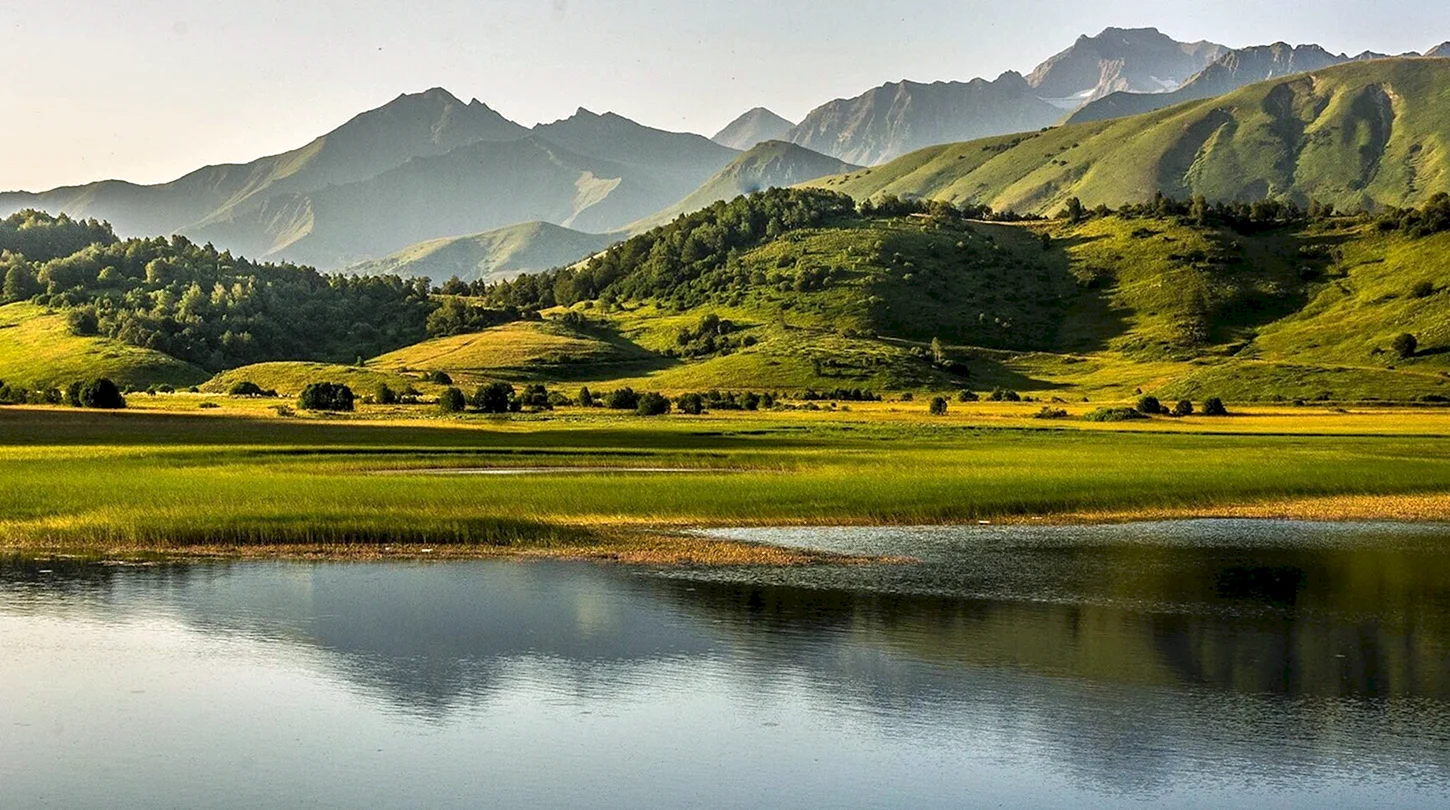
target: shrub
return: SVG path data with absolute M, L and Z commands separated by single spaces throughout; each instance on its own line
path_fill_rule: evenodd
M 567 396 L 559 392 L 549 392 L 547 399 L 547 405 L 550 409 L 560 407 L 566 407 L 572 405 L 573 401 Z
M 705 412 L 704 398 L 699 394 L 694 393 L 691 393 L 680 396 L 676 401 L 676 406 L 681 413 L 692 415 L 699 415 Z
M 445 372 L 440 370 L 431 373 L 427 376 L 426 381 L 435 385 L 450 386 L 453 384 L 452 377 Z
M 298 407 L 303 410 L 334 412 L 350 412 L 354 410 L 354 394 L 347 385 L 324 382 L 308 384 L 299 395 Z
M 671 404 L 668 399 L 657 393 L 650 392 L 639 396 L 636 411 L 639 416 L 657 416 L 669 413 L 671 409 Z
M 1099 408 L 1085 415 L 1084 420 L 1091 422 L 1122 422 L 1146 419 L 1148 418 L 1134 408 L 1120 407 L 1112 408 Z
M 65 404 L 71 407 L 82 407 L 80 396 L 84 383 L 76 381 L 70 384 L 66 389 L 64 393 L 64 398 Z
M 504 382 L 495 382 L 484 386 L 480 386 L 476 391 L 473 400 L 473 405 L 483 413 L 494 414 L 508 413 L 514 406 L 514 387 Z
M 1402 358 L 1410 358 L 1414 356 L 1418 349 L 1418 341 L 1416 337 L 1407 333 L 1402 333 L 1394 338 L 1392 342 L 1392 348 L 1397 355 Z
M 521 407 L 537 409 L 551 409 L 549 393 L 546 387 L 541 384 L 531 384 L 526 387 L 518 400 Z
M 1147 415 L 1156 415 L 1166 412 L 1158 399 L 1152 395 L 1147 395 L 1140 398 L 1137 403 L 1136 408 L 1138 412 Z
M 948 411 L 948 402 L 946 398 L 941 396 L 936 396 L 931 401 L 929 407 L 930 414 L 936 416 L 945 416 Z
M 969 390 L 963 390 L 958 393 L 957 398 L 960 403 L 967 403 L 976 402 L 980 400 L 979 395 Z
M 1064 409 L 1045 406 L 1034 416 L 1035 419 L 1048 420 L 1063 419 L 1068 417 L 1068 412 Z
M 244 380 L 233 384 L 228 390 L 227 395 L 233 397 L 261 397 L 266 396 L 268 392 L 264 391 L 260 386 L 250 381 Z M 271 393 L 275 397 L 275 391 Z
M 627 387 L 610 392 L 606 399 L 606 407 L 615 410 L 636 410 L 639 404 L 639 395 L 632 389 Z
M 906 392 L 900 395 L 900 402 L 910 402 L 914 401 L 914 394 L 911 392 Z
M 576 402 L 580 407 L 589 408 L 594 406 L 595 398 L 587 386 L 581 388 L 578 394 Z
M 1179 417 L 1191 416 L 1195 411 L 1193 403 L 1187 400 L 1179 400 L 1173 408 L 1172 415 Z
M 291 417 L 295 415 L 295 411 L 288 405 L 284 404 L 280 404 L 272 407 L 279 417 Z
M 1411 292 L 1412 297 L 1418 299 L 1426 298 L 1434 294 L 1435 290 L 1433 282 L 1426 280 L 1422 280 L 1413 286 Z
M 1228 416 L 1229 413 L 1222 399 L 1217 397 L 1212 397 L 1205 401 L 1203 408 L 1203 414 L 1206 416 L 1217 417 Z
M 374 398 L 375 403 L 382 405 L 390 405 L 397 404 L 399 398 L 397 393 L 389 386 L 385 383 L 380 383 L 375 387 Z
M 99 378 L 83 385 L 78 394 L 79 403 L 82 407 L 98 409 L 121 409 L 126 407 L 126 402 L 118 387 L 109 378 Z
M 990 401 L 997 402 L 1021 402 L 1021 396 L 1016 392 L 998 386 L 989 396 Z
M 438 408 L 442 413 L 451 414 L 464 411 L 467 404 L 465 396 L 458 387 L 448 387 L 438 397 Z

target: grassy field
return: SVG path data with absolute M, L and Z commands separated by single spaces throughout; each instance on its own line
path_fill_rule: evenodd
M 747 561 L 767 552 L 693 540 L 679 533 L 689 527 L 791 524 L 916 524 L 998 520 L 1059 520 L 1254 513 L 1288 516 L 1450 518 L 1450 422 L 1442 410 L 1340 412 L 1324 409 L 1272 409 L 1227 419 L 1154 420 L 1125 429 L 1079 422 L 1039 423 L 1023 405 L 965 405 L 943 420 L 928 418 L 923 403 L 885 403 L 844 412 L 795 412 L 645 419 L 582 410 L 509 418 L 434 419 L 405 409 L 370 409 L 348 418 L 279 419 L 242 400 L 210 413 L 177 412 L 196 397 L 150 397 L 128 412 L 108 414 L 61 409 L 0 408 L 0 549 L 11 551 L 129 553 L 145 552 L 272 553 L 303 550 L 342 555 L 547 553 L 663 561 Z M 553 474 L 464 475 L 457 470 L 552 468 Z

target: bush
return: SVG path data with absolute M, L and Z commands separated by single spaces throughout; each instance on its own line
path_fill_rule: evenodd
M 547 398 L 547 406 L 551 409 L 559 407 L 568 407 L 574 403 L 568 396 L 558 392 L 549 392 Z
M 948 411 L 948 402 L 946 398 L 941 396 L 936 396 L 931 401 L 929 407 L 930 414 L 936 416 L 945 416 Z
M 1407 359 L 1413 357 L 1416 353 L 1418 349 L 1418 341 L 1416 337 L 1407 333 L 1402 333 L 1394 338 L 1391 345 L 1393 350 L 1399 357 Z
M 264 390 L 258 385 L 250 381 L 243 380 L 233 384 L 228 390 L 227 395 L 233 397 L 250 397 L 254 398 L 269 397 L 275 397 L 277 392 Z
M 1422 280 L 1413 286 L 1411 292 L 1412 297 L 1418 299 L 1426 298 L 1434 294 L 1435 290 L 1433 282 L 1426 280 Z
M 1120 407 L 1113 408 L 1100 408 L 1087 414 L 1083 418 L 1090 422 L 1122 422 L 1147 419 L 1148 418 L 1134 408 Z
M 914 401 L 914 394 L 911 392 L 906 392 L 900 395 L 900 402 L 910 402 Z
M 990 401 L 997 402 L 1021 402 L 1021 396 L 1016 392 L 1005 388 L 997 387 L 989 396 Z
M 381 405 L 390 405 L 397 404 L 399 398 L 397 393 L 389 386 L 385 383 L 379 383 L 376 388 L 374 394 L 374 403 Z
M 1064 419 L 1068 417 L 1068 412 L 1064 409 L 1045 406 L 1034 416 L 1035 419 L 1048 420 Z
M 640 397 L 633 389 L 627 387 L 610 392 L 606 399 L 606 407 L 615 410 L 634 410 L 638 408 Z
M 963 390 L 958 393 L 957 398 L 960 403 L 967 403 L 976 402 L 980 400 L 979 395 L 969 390 Z
M 280 404 L 272 407 L 279 417 L 291 417 L 295 415 L 295 411 L 289 406 L 285 404 Z
M 552 408 L 547 388 L 541 384 L 533 384 L 526 387 L 518 399 L 520 407 L 545 410 Z
M 514 387 L 504 382 L 497 382 L 477 388 L 473 400 L 473 405 L 483 413 L 494 414 L 501 414 L 509 412 L 514 406 Z
M 303 410 L 334 412 L 350 412 L 354 410 L 354 394 L 347 385 L 324 382 L 310 384 L 303 389 L 298 401 L 298 407 Z
M 651 392 L 639 396 L 636 411 L 639 416 L 657 416 L 669 413 L 671 409 L 671 404 L 668 399 L 657 393 Z
M 694 393 L 690 393 L 680 396 L 676 401 L 676 406 L 681 413 L 692 415 L 699 415 L 705 412 L 705 406 L 703 397 L 699 394 Z
M 431 373 L 426 377 L 427 382 L 437 385 L 450 386 L 454 383 L 451 376 L 440 370 Z
M 121 409 L 126 407 L 126 402 L 118 387 L 109 378 L 100 378 L 87 383 L 81 387 L 78 393 L 78 399 L 81 407 L 99 409 Z
M 1154 396 L 1148 395 L 1140 398 L 1137 403 L 1136 408 L 1138 412 L 1147 415 L 1156 415 L 1166 412 L 1158 399 Z
M 1193 415 L 1195 411 L 1193 403 L 1187 400 L 1182 400 L 1177 402 L 1172 411 L 1172 415 L 1178 417 L 1184 417 Z
M 441 412 L 448 414 L 459 413 L 465 410 L 467 404 L 465 396 L 461 390 L 455 387 L 448 387 L 440 395 L 438 401 L 438 407 Z
M 581 388 L 578 394 L 576 402 L 580 407 L 589 408 L 594 406 L 595 402 L 595 398 L 587 386 Z
M 1202 413 L 1206 416 L 1217 417 L 1228 416 L 1229 413 L 1222 399 L 1217 397 L 1212 397 L 1205 401 Z

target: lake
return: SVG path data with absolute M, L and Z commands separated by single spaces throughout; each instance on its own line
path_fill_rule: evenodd
M 148 567 L 0 560 L 0 805 L 7 808 L 708 807 L 1445 807 L 1450 801 L 1450 526 L 1193 521 L 1129 526 L 743 530 L 715 534 L 807 548 L 916 558 L 916 564 L 762 569 L 646 569 L 570 562 L 318 563 L 235 562 Z

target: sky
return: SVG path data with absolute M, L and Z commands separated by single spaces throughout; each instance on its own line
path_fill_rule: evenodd
M 282 0 L 0 0 L 0 49 L 7 78 L 0 85 L 0 189 L 38 190 L 101 179 L 165 182 L 206 164 L 246 161 L 299 146 L 401 93 L 443 86 L 465 100 L 476 98 L 526 126 L 566 117 L 580 107 L 618 113 L 653 127 L 711 135 L 748 108 L 764 105 L 795 121 L 831 99 L 854 96 L 890 80 L 963 80 L 1015 70 L 1025 73 L 1084 34 L 1115 27 L 1153 26 L 1182 41 L 1205 39 L 1236 47 L 1278 41 L 1318 43 L 1335 52 L 1419 52 L 1450 39 L 1450 4 L 1439 0 L 1299 0 L 1098 0 L 1092 3 L 941 0 Z

